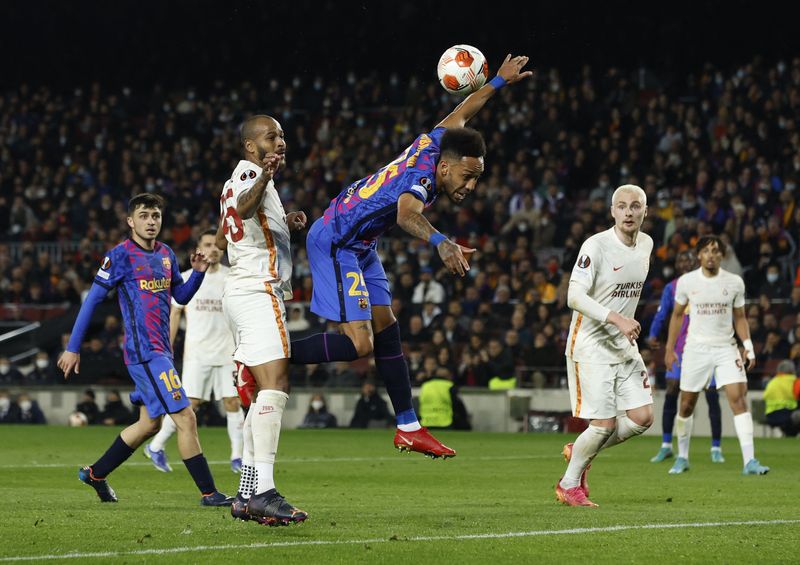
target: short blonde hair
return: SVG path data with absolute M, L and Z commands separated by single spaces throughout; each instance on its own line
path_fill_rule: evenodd
M 647 206 L 647 198 L 646 194 L 642 188 L 636 185 L 630 184 L 625 184 L 618 187 L 614 192 L 612 196 L 612 206 L 616 201 L 619 194 L 625 192 L 633 193 L 637 195 L 640 199 L 643 205 Z

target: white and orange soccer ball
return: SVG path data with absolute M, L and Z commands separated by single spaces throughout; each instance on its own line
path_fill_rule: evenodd
M 82 427 L 88 425 L 88 418 L 83 412 L 75 411 L 70 413 L 68 417 L 68 422 L 70 427 Z
M 489 69 L 484 55 L 475 47 L 468 45 L 456 45 L 446 50 L 441 56 L 437 67 L 438 77 L 441 84 L 449 93 L 465 96 L 481 88 L 487 80 Z

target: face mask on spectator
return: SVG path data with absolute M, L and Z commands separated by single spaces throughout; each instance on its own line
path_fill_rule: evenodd
M 9 409 L 10 405 L 10 399 L 7 397 L 0 397 L 0 410 L 5 411 Z
M 10 371 L 10 365 L 6 364 L 0 364 L 0 375 L 5 375 L 9 373 Z
M 19 402 L 20 409 L 24 412 L 26 412 L 30 410 L 32 406 L 32 402 L 29 400 L 23 400 Z
M 794 183 L 788 183 L 785 185 L 785 189 L 788 191 L 794 191 L 796 187 L 796 184 Z
M 321 410 L 324 406 L 324 402 L 320 400 L 314 400 L 312 401 L 311 402 L 311 407 L 316 411 L 317 411 Z
M 672 276 L 674 272 L 673 268 L 669 267 L 664 267 L 662 271 L 664 277 L 667 278 L 673 277 Z
M 775 273 L 768 273 L 766 276 L 767 281 L 770 283 L 774 283 L 778 281 L 779 277 L 779 275 Z
M 758 204 L 761 205 L 765 205 L 767 202 L 767 198 L 765 197 L 759 197 L 757 200 Z
M 46 359 L 37 359 L 35 362 L 36 367 L 39 369 L 44 369 L 48 367 L 49 363 L 50 362 Z

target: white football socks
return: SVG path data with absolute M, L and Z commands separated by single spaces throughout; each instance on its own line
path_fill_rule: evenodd
M 750 412 L 745 412 L 734 416 L 734 424 L 742 452 L 743 462 L 746 465 L 754 456 L 753 422 L 752 417 Z
M 643 434 L 649 428 L 636 423 L 623 414 L 617 417 L 616 421 L 616 425 L 611 434 L 601 448 L 601 450 L 609 448 L 624 442 L 632 437 Z
M 234 412 L 226 412 L 227 425 L 227 429 L 231 445 L 231 460 L 243 458 L 243 431 L 244 415 L 241 408 Z
M 149 444 L 150 451 L 163 451 L 168 440 L 175 432 L 177 428 L 172 418 L 168 415 L 164 415 L 162 419 L 161 428 L 157 434 L 152 439 Z
M 567 489 L 577 487 L 580 483 L 580 477 L 583 472 L 597 454 L 603 445 L 613 433 L 613 429 L 593 425 L 589 425 L 587 429 L 578 436 L 573 446 L 571 458 L 566 471 L 560 483 L 562 488 Z
M 693 426 L 693 415 L 684 418 L 677 414 L 675 420 L 675 434 L 677 438 L 678 448 L 678 457 L 689 460 L 689 450 L 690 442 Z
M 275 459 L 279 441 L 282 415 L 288 398 L 287 394 L 277 390 L 261 390 L 251 408 L 253 414 L 251 423 L 254 451 L 254 464 L 257 475 L 257 482 L 256 493 L 260 494 L 275 488 L 273 472 Z
M 239 489 L 238 494 L 245 500 L 249 499 L 256 486 L 256 480 L 257 474 L 254 465 L 254 460 L 252 428 L 251 424 L 254 411 L 252 405 L 243 423 L 242 431 L 243 439 L 242 468 L 241 466 Z

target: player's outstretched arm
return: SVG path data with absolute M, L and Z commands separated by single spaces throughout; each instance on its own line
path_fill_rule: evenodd
M 408 233 L 416 237 L 435 244 L 440 257 L 451 273 L 463 276 L 469 269 L 468 257 L 476 250 L 463 247 L 440 234 L 428 221 L 423 215 L 424 205 L 420 200 L 408 193 L 403 193 L 398 200 L 397 224 Z
M 506 85 L 515 83 L 532 75 L 533 71 L 521 71 L 530 59 L 526 56 L 517 56 L 512 58 L 509 53 L 498 70 L 497 76 L 478 90 L 470 95 L 462 102 L 444 119 L 436 127 L 453 128 L 462 127 L 482 108 L 498 89 Z
M 293 212 L 289 212 L 286 216 L 286 222 L 288 227 L 290 231 L 296 231 L 301 230 L 305 227 L 307 222 L 307 218 L 306 214 L 302 211 L 295 211 Z

